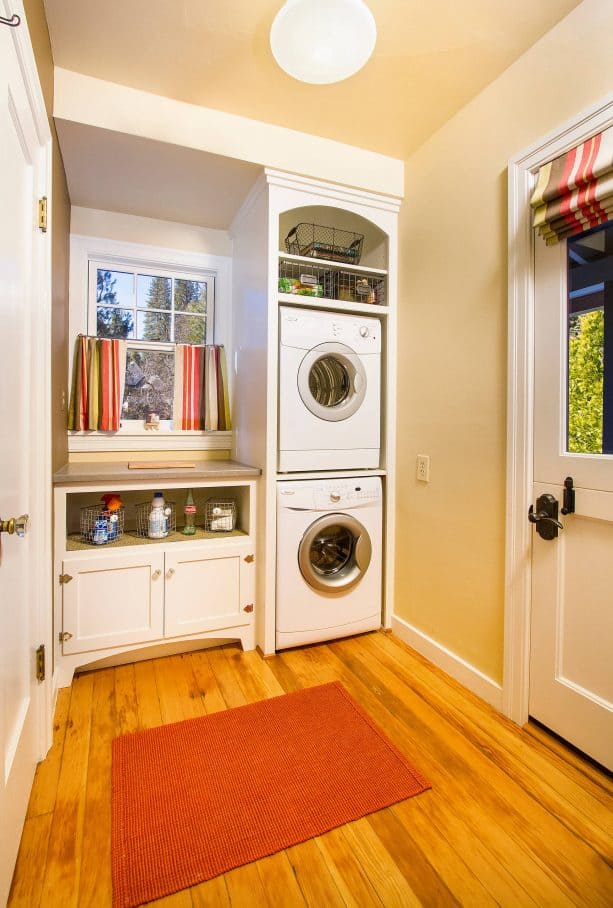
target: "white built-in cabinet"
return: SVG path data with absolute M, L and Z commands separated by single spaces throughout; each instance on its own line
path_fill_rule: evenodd
M 264 654 L 275 652 L 276 556 L 276 515 L 277 481 L 290 478 L 307 478 L 312 474 L 278 474 L 277 469 L 278 427 L 278 341 L 280 304 L 375 316 L 381 320 L 382 354 L 381 456 L 378 470 L 327 472 L 321 476 L 381 475 L 384 491 L 382 625 L 391 627 L 394 585 L 396 398 L 396 333 L 398 302 L 397 271 L 397 234 L 400 199 L 267 169 L 253 188 L 233 223 L 233 345 L 234 387 L 233 410 L 234 436 L 233 457 L 262 468 L 258 501 L 257 530 L 258 551 L 256 641 Z M 381 278 L 385 283 L 384 303 L 375 305 L 332 298 L 312 298 L 279 292 L 280 263 L 322 264 L 332 271 L 340 270 L 338 263 L 294 256 L 283 244 L 288 232 L 300 222 L 313 222 L 355 231 L 365 236 L 360 265 L 341 267 L 363 277 Z
M 256 484 L 254 478 L 167 480 L 162 475 L 148 481 L 117 481 L 119 465 L 95 464 L 90 481 L 69 484 L 81 465 L 67 465 L 55 488 L 55 618 L 56 642 L 54 673 L 57 687 L 70 683 L 74 670 L 127 654 L 138 659 L 138 651 L 161 645 L 160 653 L 184 650 L 201 646 L 203 640 L 240 642 L 244 649 L 255 649 L 255 506 Z M 126 530 L 122 537 L 102 546 L 86 543 L 80 533 L 80 509 L 97 503 L 104 492 L 118 492 L 125 504 Z M 237 526 L 232 532 L 211 533 L 199 526 L 195 537 L 180 534 L 181 508 L 188 487 L 192 489 L 201 515 L 207 498 L 231 498 L 237 503 Z M 163 490 L 167 501 L 176 499 L 179 531 L 159 540 L 137 537 L 133 515 L 136 501 L 147 501 L 158 488 Z M 242 466 L 228 463 L 226 469 L 235 476 Z M 241 470 L 254 477 L 259 471 L 244 466 Z M 199 473 L 207 472 L 204 462 Z M 101 478 L 92 478 L 97 471 Z

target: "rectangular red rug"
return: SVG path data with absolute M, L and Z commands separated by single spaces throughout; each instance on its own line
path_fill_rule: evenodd
M 123 736 L 113 740 L 112 797 L 112 869 L 115 908 L 134 906 L 162 897 L 305 840 L 424 791 L 430 786 L 337 681 L 206 716 Z

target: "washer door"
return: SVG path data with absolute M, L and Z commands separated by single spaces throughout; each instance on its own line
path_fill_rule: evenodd
M 340 421 L 348 418 L 358 410 L 365 397 L 367 385 L 366 373 L 360 357 L 349 347 L 343 344 L 326 342 L 314 347 L 305 355 L 298 369 L 298 390 L 303 403 L 312 414 L 327 421 Z
M 368 568 L 371 560 L 372 551 L 371 540 L 364 526 L 351 515 L 336 513 L 323 516 L 312 523 L 303 535 L 298 551 L 298 560 L 301 573 L 307 583 L 316 590 L 335 592 L 346 590 L 358 583 Z

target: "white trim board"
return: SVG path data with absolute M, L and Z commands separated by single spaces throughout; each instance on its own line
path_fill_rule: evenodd
M 504 652 L 502 708 L 504 714 L 520 725 L 528 721 L 531 591 L 531 553 L 532 531 L 526 515 L 532 499 L 533 471 L 533 451 L 534 295 L 533 238 L 529 202 L 539 167 L 613 124 L 613 93 L 592 107 L 510 160 L 508 167 L 508 322 L 507 473 L 506 512 Z
M 393 633 L 401 640 L 449 675 L 473 693 L 501 712 L 502 707 L 502 686 L 463 659 L 404 620 L 394 615 L 392 619 L 391 628 Z

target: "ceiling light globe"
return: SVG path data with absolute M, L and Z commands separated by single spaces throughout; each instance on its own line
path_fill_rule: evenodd
M 375 19 L 363 0 L 287 0 L 275 18 L 271 29 L 270 40 L 273 56 L 280 67 L 295 79 L 312 84 L 328 84 L 344 80 L 359 71 L 369 59 L 375 47 L 377 33 Z

